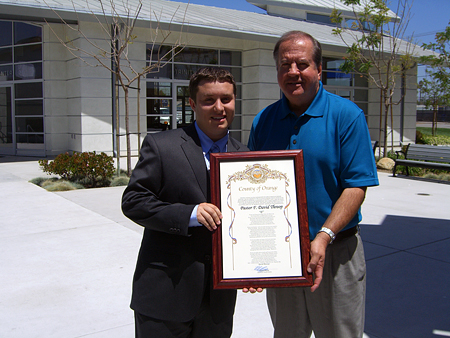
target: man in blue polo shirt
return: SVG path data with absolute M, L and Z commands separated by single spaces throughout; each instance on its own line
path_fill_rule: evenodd
M 267 290 L 268 305 L 275 331 L 274 338 L 309 338 L 313 330 L 316 338 L 351 337 L 362 337 L 364 328 L 365 290 L 365 259 L 358 224 L 361 219 L 360 207 L 364 199 L 367 186 L 379 185 L 364 111 L 348 100 L 324 91 L 321 81 L 322 69 L 322 53 L 320 43 L 308 34 L 294 30 L 283 35 L 277 43 L 273 53 L 277 68 L 277 77 L 283 96 L 280 100 L 262 110 L 253 121 L 248 146 L 251 150 L 269 150 L 302 149 L 304 157 L 306 189 L 311 243 L 311 257 L 307 269 L 314 274 L 314 285 L 310 288 L 276 288 Z

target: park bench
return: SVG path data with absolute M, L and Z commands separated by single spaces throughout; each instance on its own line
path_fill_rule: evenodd
M 371 141 L 373 152 L 375 155 L 376 149 L 378 146 L 378 141 L 373 141 L 373 140 Z
M 397 164 L 398 165 L 406 166 L 406 173 L 409 175 L 408 167 L 416 167 L 450 171 L 450 147 L 446 146 L 439 146 L 416 144 L 409 143 L 405 152 L 401 151 L 397 151 L 397 158 L 393 170 L 393 176 L 395 176 Z M 400 153 L 404 153 L 406 159 L 399 159 L 398 157 Z

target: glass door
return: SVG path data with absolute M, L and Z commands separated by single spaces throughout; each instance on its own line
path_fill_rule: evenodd
M 190 124 L 194 121 L 194 113 L 189 103 L 189 87 L 187 86 L 177 85 L 176 90 L 176 120 L 177 128 L 181 128 L 186 126 Z
M 0 155 L 15 155 L 15 148 L 13 136 L 13 117 L 12 94 L 12 86 L 2 86 L 0 89 Z
M 189 102 L 189 89 L 188 85 L 179 83 L 147 82 L 147 90 L 146 94 L 147 98 L 147 132 L 151 133 L 156 132 L 185 127 L 194 121 L 194 113 L 191 108 Z

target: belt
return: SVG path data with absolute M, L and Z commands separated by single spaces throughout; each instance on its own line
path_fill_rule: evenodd
M 333 243 L 343 240 L 352 236 L 353 236 L 359 232 L 359 225 L 357 225 L 352 228 L 342 231 L 341 231 L 337 234 Z

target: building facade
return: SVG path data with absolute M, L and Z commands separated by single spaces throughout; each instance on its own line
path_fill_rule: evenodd
M 320 22 L 320 12 L 299 8 L 296 13 L 299 18 L 288 18 L 279 15 L 286 12 L 279 5 L 277 15 L 261 14 L 196 5 L 189 5 L 163 0 L 151 1 L 152 10 L 143 11 L 133 30 L 133 42 L 128 45 L 121 65 L 125 68 L 130 66 L 139 71 L 161 60 L 162 68 L 157 68 L 129 85 L 129 113 L 128 117 L 132 155 L 137 156 L 140 143 L 146 134 L 185 126 L 196 119 L 188 104 L 188 84 L 190 75 L 203 66 L 220 66 L 229 69 L 235 76 L 238 85 L 236 116 L 231 128 L 231 134 L 246 144 L 253 118 L 260 110 L 281 97 L 272 52 L 275 42 L 284 32 L 295 29 L 310 33 L 321 42 L 323 49 L 323 84 L 327 90 L 353 101 L 365 111 L 372 140 L 378 140 L 380 125 L 380 92 L 363 77 L 342 73 L 339 69 L 345 53 L 345 47 L 338 37 L 332 37 L 332 26 Z M 69 1 L 61 8 L 61 3 L 17 1 L 13 2 L 0 0 L 0 111 L 0 155 L 37 156 L 41 157 L 54 156 L 64 152 L 101 151 L 126 156 L 126 122 L 124 93 L 109 69 L 114 63 L 107 52 L 111 50 L 111 26 L 97 22 L 102 12 L 97 9 L 80 7 Z M 402 102 L 393 109 L 393 118 L 388 127 L 395 145 L 415 141 L 416 103 L 416 67 L 407 72 L 403 81 L 399 81 L 395 99 Z M 151 13 L 160 13 L 158 17 L 152 19 Z M 307 21 L 301 16 L 308 11 Z

